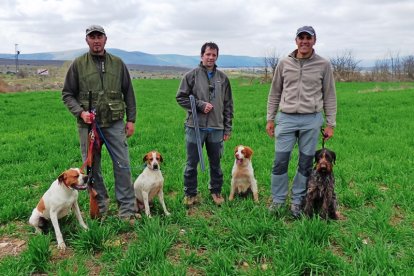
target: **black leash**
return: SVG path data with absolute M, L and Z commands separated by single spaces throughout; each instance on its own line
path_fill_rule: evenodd
M 109 154 L 116 164 L 120 169 L 124 169 L 129 170 L 134 168 L 138 168 L 142 169 L 143 166 L 145 168 L 146 165 L 145 164 L 142 166 L 127 166 L 123 165 L 116 159 L 115 154 L 114 154 L 112 149 L 104 135 L 98 123 L 96 121 L 96 127 L 98 131 L 99 135 L 100 139 L 101 138 L 107 149 Z
M 322 135 L 322 148 L 325 148 L 325 138 L 326 136 L 324 132 L 324 128 L 320 128 L 322 129 L 320 130 Z

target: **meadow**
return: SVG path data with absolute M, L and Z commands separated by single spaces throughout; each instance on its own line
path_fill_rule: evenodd
M 134 180 L 143 169 L 142 158 L 147 151 L 158 150 L 165 157 L 161 169 L 165 179 L 164 189 L 166 205 L 172 215 L 166 218 L 156 200 L 151 219 L 144 217 L 132 225 L 118 219 L 113 185 L 112 166 L 107 150 L 103 150 L 103 172 L 111 198 L 110 215 L 105 221 L 90 220 L 88 212 L 89 205 L 87 192 L 80 192 L 79 201 L 81 210 L 90 230 L 82 231 L 73 215 L 61 220 L 60 224 L 68 249 L 64 253 L 57 250 L 53 228 L 47 235 L 36 235 L 27 221 L 38 200 L 58 175 L 69 167 L 82 166 L 75 120 L 63 105 L 59 91 L 44 91 L 0 94 L 0 246 L 12 241 L 17 245 L 15 252 L 0 255 L 0 270 L 2 275 L 29 275 L 33 273 L 44 273 L 52 275 L 354 275 L 414 275 L 414 253 L 412 249 L 414 237 L 414 138 L 414 85 L 410 83 L 337 83 L 338 107 L 337 126 L 334 137 L 325 144 L 337 154 L 335 173 L 339 210 L 345 218 L 339 221 L 323 221 L 316 217 L 293 220 L 287 209 L 278 216 L 271 215 L 267 209 L 270 202 L 270 176 L 274 153 L 274 140 L 268 137 L 265 131 L 266 119 L 266 102 L 270 84 L 262 84 L 257 80 L 234 78 L 232 82 L 235 110 L 233 135 L 225 145 L 222 167 L 225 178 L 223 194 L 228 198 L 234 146 L 241 144 L 248 145 L 254 150 L 253 165 L 258 182 L 260 203 L 255 204 L 251 198 L 235 200 L 217 208 L 211 201 L 208 190 L 208 172 L 199 173 L 199 190 L 204 201 L 197 207 L 188 210 L 182 205 L 183 193 L 182 175 L 185 164 L 184 125 L 185 111 L 176 104 L 175 95 L 180 80 L 134 80 L 138 111 L 135 135 L 128 140 Z M 293 178 L 297 162 L 297 149 L 294 150 L 288 173 Z

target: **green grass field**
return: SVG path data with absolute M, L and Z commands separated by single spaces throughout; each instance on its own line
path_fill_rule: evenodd
M 410 83 L 337 83 L 338 113 L 336 135 L 325 145 L 337 153 L 337 163 L 335 167 L 336 189 L 341 212 L 347 219 L 339 221 L 323 221 L 317 218 L 292 220 L 287 210 L 278 217 L 268 214 L 267 207 L 270 201 L 270 176 L 274 153 L 274 141 L 265 134 L 266 104 L 269 85 L 245 79 L 232 79 L 235 106 L 234 131 L 230 141 L 226 142 L 222 166 L 225 175 L 224 196 L 228 197 L 234 147 L 240 143 L 254 148 L 253 165 L 258 182 L 260 203 L 256 205 L 251 198 L 227 202 L 221 207 L 214 206 L 208 194 L 208 173 L 199 173 L 199 189 L 204 202 L 197 207 L 188 211 L 182 204 L 183 192 L 182 175 L 185 163 L 184 136 L 183 127 L 185 112 L 176 104 L 175 95 L 179 80 L 134 80 L 138 106 L 138 118 L 135 134 L 129 141 L 132 171 L 134 180 L 143 169 L 142 158 L 145 153 L 155 149 L 162 153 L 165 161 L 161 168 L 165 179 L 166 206 L 173 215 L 165 218 L 157 200 L 152 211 L 153 219 L 143 218 L 133 226 L 117 219 L 111 161 L 105 149 L 103 156 L 103 172 L 111 198 L 110 215 L 103 223 L 88 219 L 88 193 L 80 191 L 79 204 L 90 230 L 86 232 L 79 227 L 73 215 L 61 220 L 60 225 L 68 248 L 65 254 L 57 251 L 53 228 L 48 235 L 36 235 L 27 222 L 32 210 L 51 183 L 65 168 L 82 166 L 75 120 L 62 103 L 60 92 L 35 92 L 0 94 L 0 232 L 0 246 L 11 240 L 20 244 L 16 255 L 0 253 L 0 270 L 2 275 L 29 275 L 34 272 L 55 275 L 331 275 L 414 275 L 414 252 L 412 248 L 414 237 L 414 157 L 414 86 Z M 289 173 L 293 178 L 297 161 L 296 149 L 290 164 Z

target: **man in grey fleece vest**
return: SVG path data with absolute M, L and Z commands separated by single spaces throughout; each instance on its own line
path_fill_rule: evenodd
M 291 213 L 297 219 L 301 214 L 301 203 L 306 193 L 307 178 L 311 174 L 313 159 L 318 141 L 319 133 L 324 121 L 323 113 L 325 115 L 326 125 L 324 132 L 324 139 L 326 140 L 332 137 L 336 123 L 336 113 L 337 109 L 335 85 L 330 62 L 316 54 L 313 48 L 316 41 L 316 33 L 312 26 L 303 26 L 297 30 L 295 41 L 298 48 L 278 63 L 268 97 L 267 110 L 267 121 L 266 130 L 269 136 L 276 138 L 275 147 L 275 157 L 272 170 L 271 183 L 272 203 L 268 209 L 272 212 L 280 210 L 284 205 L 288 192 L 288 166 L 292 149 L 297 142 L 299 149 L 298 169 L 294 178 L 291 193 Z

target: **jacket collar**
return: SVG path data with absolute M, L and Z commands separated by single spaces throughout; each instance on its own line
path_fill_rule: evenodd
M 297 55 L 298 50 L 296 49 L 287 56 L 291 57 L 295 59 L 299 59 L 296 57 Z M 313 59 L 316 54 L 314 48 L 312 51 L 312 55 L 307 59 Z
M 207 72 L 208 70 L 202 63 L 200 60 L 199 67 Z M 217 66 L 215 63 L 213 70 L 214 73 L 216 70 Z

